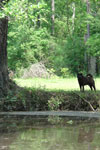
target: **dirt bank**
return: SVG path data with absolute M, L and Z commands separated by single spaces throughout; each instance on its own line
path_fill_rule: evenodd
M 18 87 L 15 89 L 13 88 L 9 90 L 9 91 L 6 97 L 2 99 L 2 100 L 0 103 L 0 111 L 37 111 L 56 110 L 65 110 L 70 111 L 68 110 L 77 111 L 92 111 L 99 110 L 100 97 L 100 93 L 99 91 L 95 92 L 87 91 L 83 92 L 75 91 L 48 91 L 36 89 L 30 89 L 18 88 Z

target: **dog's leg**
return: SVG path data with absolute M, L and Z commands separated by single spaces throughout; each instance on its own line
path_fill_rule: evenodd
M 82 87 L 79 83 L 80 89 L 81 92 L 81 87 Z
M 96 91 L 96 89 L 95 85 L 93 85 L 94 91 Z
M 91 85 L 89 85 L 89 86 L 92 92 L 92 90 L 93 90 Z
M 82 90 L 84 93 L 84 84 L 83 86 L 83 90 Z
M 84 86 L 80 85 L 80 91 L 84 92 Z

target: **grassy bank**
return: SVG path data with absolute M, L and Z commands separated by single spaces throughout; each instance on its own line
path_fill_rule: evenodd
M 13 80 L 18 84 L 18 85 L 22 87 L 40 89 L 52 91 L 58 90 L 71 91 L 79 91 L 79 87 L 78 83 L 77 78 L 73 77 L 75 78 L 65 78 L 67 79 L 60 78 L 44 79 L 39 78 L 27 79 L 17 79 L 17 78 Z M 100 78 L 96 78 L 95 81 L 96 85 L 96 89 L 99 90 L 100 90 Z M 86 91 L 87 90 L 89 90 L 91 89 L 87 86 L 85 86 Z
M 42 111 L 49 110 L 66 110 L 85 111 L 92 111 L 99 110 L 100 96 L 99 87 L 100 89 L 99 83 L 100 79 L 95 79 L 96 81 L 96 86 L 97 90 L 96 92 L 92 91 L 87 87 L 85 89 L 87 90 L 84 92 L 80 92 L 79 90 L 79 86 L 76 78 L 64 79 L 58 79 L 60 78 L 52 79 L 40 79 L 34 78 L 36 79 L 14 79 L 14 80 L 18 86 L 17 88 L 14 83 L 13 87 L 9 90 L 7 97 L 5 97 L 0 104 L 0 110 L 3 111 L 39 111 L 44 110 Z

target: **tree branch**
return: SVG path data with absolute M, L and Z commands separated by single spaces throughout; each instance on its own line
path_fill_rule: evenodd
M 92 111 L 96 111 L 95 110 L 91 104 L 91 103 L 86 100 L 86 99 L 82 97 L 78 94 L 74 92 L 73 93 L 75 94 L 85 102 L 89 105 Z

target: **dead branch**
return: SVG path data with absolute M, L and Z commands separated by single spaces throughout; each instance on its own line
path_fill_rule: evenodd
M 86 99 L 82 97 L 78 94 L 74 92 L 73 93 L 75 94 L 85 102 L 89 105 L 92 111 L 96 111 L 95 110 L 91 104 L 91 103 L 86 100 Z

